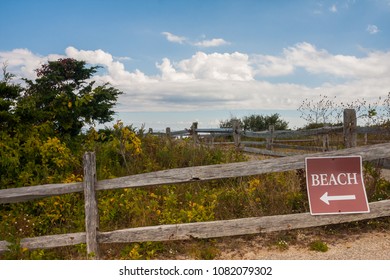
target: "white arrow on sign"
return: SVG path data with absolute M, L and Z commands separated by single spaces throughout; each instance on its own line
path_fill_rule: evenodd
M 329 201 L 344 200 L 355 200 L 356 198 L 356 196 L 354 195 L 347 195 L 333 196 L 329 196 L 327 191 L 321 197 L 320 199 L 325 203 L 328 205 L 330 204 Z

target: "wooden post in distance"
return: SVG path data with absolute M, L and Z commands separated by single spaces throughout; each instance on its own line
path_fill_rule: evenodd
M 193 143 L 196 145 L 198 142 L 198 135 L 196 130 L 198 127 L 198 122 L 193 122 L 192 126 L 191 127 L 191 134 L 193 139 Z
M 241 146 L 241 137 L 240 124 L 238 120 L 233 120 L 232 126 L 233 130 L 233 137 L 236 150 L 240 150 Z
M 357 145 L 357 124 L 356 111 L 353 109 L 346 109 L 345 108 L 343 117 L 344 125 L 344 131 L 343 129 L 344 136 L 344 140 L 345 148 L 349 148 L 356 147 Z

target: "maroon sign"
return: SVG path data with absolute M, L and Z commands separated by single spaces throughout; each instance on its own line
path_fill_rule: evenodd
M 364 183 L 362 173 L 362 160 L 360 156 L 351 156 L 349 157 L 309 157 L 305 159 L 306 163 L 306 178 L 310 209 L 311 215 L 338 214 L 363 213 L 369 213 L 369 208 Z

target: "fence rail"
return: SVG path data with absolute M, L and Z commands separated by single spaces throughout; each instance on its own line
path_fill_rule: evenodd
M 122 243 L 156 241 L 189 240 L 196 238 L 213 238 L 242 235 L 262 233 L 313 227 L 372 219 L 381 217 L 390 216 L 390 200 L 381 201 L 370 203 L 370 213 L 360 214 L 313 216 L 308 213 L 246 218 L 230 220 L 205 222 L 182 224 L 176 224 L 133 228 L 125 229 L 108 232 L 100 232 L 97 237 L 97 243 Z M 41 248 L 45 249 L 86 243 L 86 232 L 62 234 L 57 235 L 26 238 L 22 239 L 20 244 L 23 248 L 36 249 Z M 4 252 L 8 250 L 9 243 L 5 241 L 0 241 L 0 252 Z
M 324 135 L 324 147 L 328 148 L 328 134 L 342 132 L 346 149 L 309 154 L 292 155 L 288 157 L 226 164 L 180 168 L 127 176 L 119 178 L 97 181 L 96 176 L 95 153 L 85 153 L 84 158 L 84 182 L 80 183 L 56 184 L 50 184 L 0 190 L 0 204 L 22 202 L 52 196 L 80 192 L 84 192 L 85 214 L 85 232 L 73 233 L 27 238 L 21 239 L 20 244 L 23 248 L 33 249 L 42 248 L 51 248 L 86 243 L 88 256 L 99 258 L 99 243 L 106 243 L 155 241 L 182 240 L 194 238 L 209 238 L 285 230 L 318 226 L 369 219 L 386 216 L 390 216 L 390 200 L 370 203 L 370 213 L 341 215 L 313 216 L 307 213 L 238 219 L 196 223 L 163 225 L 125 229 L 108 232 L 99 232 L 99 216 L 96 195 L 97 191 L 165 185 L 171 185 L 257 175 L 267 173 L 288 171 L 304 168 L 305 158 L 311 156 L 339 156 L 360 155 L 365 162 L 390 158 L 390 143 L 379 144 L 356 147 L 357 140 L 356 133 L 380 133 L 384 135 L 390 135 L 389 129 L 383 128 L 357 128 L 356 123 L 356 113 L 352 110 L 346 110 L 344 116 L 344 125 L 339 127 L 329 127 L 303 131 L 274 131 L 272 127 L 269 131 L 257 132 L 241 131 L 236 122 L 233 128 L 221 129 L 199 129 L 195 122 L 190 130 L 172 132 L 168 128 L 165 135 L 169 136 L 192 135 L 195 144 L 198 140 L 198 133 L 208 133 L 212 135 L 232 135 L 236 146 L 241 148 L 242 144 L 257 144 L 261 141 L 241 141 L 241 136 L 267 139 L 260 144 L 266 145 L 269 150 L 262 150 L 263 153 L 279 156 L 286 156 L 285 153 L 277 153 L 271 150 L 273 146 L 292 148 L 282 139 L 319 135 Z M 9 242 L 0 240 L 0 253 L 8 250 Z M 294 139 L 295 144 L 314 140 L 312 139 Z M 258 148 L 244 147 L 244 151 L 259 152 Z
M 87 243 L 87 250 L 89 255 L 99 259 L 99 243 L 133 242 L 150 241 L 181 240 L 195 238 L 206 238 L 249 234 L 310 227 L 382 217 L 390 215 L 390 201 L 385 201 L 370 203 L 371 212 L 366 214 L 342 215 L 314 217 L 307 213 L 262 217 L 256 217 L 231 220 L 196 223 L 165 225 L 125 229 L 108 232 L 98 232 L 98 215 L 95 191 L 148 186 L 180 184 L 194 182 L 255 175 L 266 173 L 287 171 L 304 168 L 304 159 L 308 156 L 336 156 L 359 155 L 366 161 L 370 161 L 390 157 L 390 144 L 377 144 L 371 146 L 357 147 L 341 150 L 310 155 L 300 155 L 283 158 L 277 158 L 266 160 L 173 169 L 106 180 L 96 181 L 96 174 L 94 160 L 94 153 L 87 153 L 84 158 L 84 175 L 85 181 L 81 183 L 44 185 L 0 190 L 0 203 L 15 203 L 50 196 L 84 191 L 86 215 L 86 232 L 74 233 L 28 238 L 21 239 L 21 246 L 29 249 L 44 248 L 50 248 Z M 0 252 L 6 252 L 10 244 L 6 241 L 0 241 Z
M 269 130 L 259 131 L 254 131 L 240 130 L 236 132 L 242 136 L 254 138 L 267 138 L 271 136 L 279 138 L 286 138 L 301 137 L 326 134 L 343 132 L 343 126 L 335 126 L 333 127 L 326 127 L 310 129 L 294 130 L 277 130 L 271 133 Z M 214 136 L 230 136 L 235 132 L 235 128 L 194 128 L 186 129 L 178 131 L 171 131 L 168 127 L 166 132 L 149 132 L 150 134 L 163 136 L 167 135 L 175 137 L 182 136 L 190 136 L 194 134 L 214 134 Z M 383 130 L 376 128 L 359 128 L 359 132 L 363 133 L 379 133 L 385 131 Z
M 233 128 L 198 128 L 198 123 L 193 123 L 190 129 L 186 129 L 179 131 L 171 132 L 170 128 L 166 128 L 166 133 L 156 133 L 154 134 L 175 137 L 189 136 L 193 138 L 194 143 L 198 143 L 201 137 L 209 141 L 211 145 L 234 144 L 236 148 L 245 152 L 262 154 L 274 156 L 290 156 L 296 154 L 291 152 L 285 153 L 279 151 L 277 152 L 271 151 L 275 148 L 290 149 L 305 151 L 327 151 L 339 148 L 336 146 L 330 147 L 330 135 L 341 135 L 343 147 L 353 147 L 357 145 L 357 134 L 365 134 L 364 144 L 368 144 L 368 140 L 367 135 L 381 135 L 386 137 L 390 137 L 390 130 L 388 126 L 364 127 L 357 127 L 356 111 L 352 109 L 344 109 L 344 123 L 340 126 L 331 126 L 312 129 L 290 130 L 274 130 L 274 126 L 270 126 L 268 130 L 260 131 L 252 131 L 242 130 L 239 125 L 238 121 L 233 122 Z M 225 137 L 232 136 L 235 142 L 215 142 L 214 137 Z M 322 140 L 322 145 L 315 146 L 311 145 L 295 145 L 298 143 L 310 142 L 317 143 Z M 260 149 L 252 146 L 265 146 L 265 149 Z M 243 137 L 253 139 L 241 141 Z M 283 142 L 289 142 L 289 145 L 283 145 Z M 264 139 L 262 142 L 255 139 Z M 302 139 L 306 137 L 310 138 Z
M 364 161 L 370 161 L 390 157 L 390 143 L 385 143 L 368 146 L 364 146 L 341 150 L 320 153 L 299 155 L 283 158 L 276 158 L 264 160 L 223 164 L 190 167 L 165 170 L 110 179 L 98 181 L 96 184 L 96 190 L 108 190 L 126 188 L 168 185 L 187 183 L 198 181 L 206 181 L 238 177 L 257 175 L 267 173 L 287 171 L 304 168 L 304 162 L 306 157 L 313 156 L 334 156 L 361 155 Z M 0 190 L 0 204 L 9 203 L 21 202 L 39 198 L 84 191 L 83 183 L 54 184 L 39 185 L 35 186 Z

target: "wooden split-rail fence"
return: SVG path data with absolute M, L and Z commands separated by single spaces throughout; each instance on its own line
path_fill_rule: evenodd
M 390 143 L 348 148 L 340 150 L 262 160 L 234 163 L 172 169 L 105 180 L 97 181 L 95 153 L 89 152 L 84 154 L 84 181 L 77 183 L 55 184 L 42 185 L 0 190 L 0 204 L 22 202 L 46 197 L 79 192 L 84 192 L 85 208 L 85 232 L 72 233 L 25 238 L 20 240 L 20 246 L 27 249 L 52 248 L 87 243 L 88 258 L 99 259 L 99 245 L 103 243 L 121 243 L 155 241 L 186 240 L 194 238 L 212 238 L 279 231 L 320 226 L 390 216 L 390 200 L 379 201 L 370 203 L 370 213 L 337 215 L 313 216 L 308 213 L 245 218 L 194 223 L 175 224 L 130 228 L 106 232 L 99 232 L 99 216 L 96 192 L 106 190 L 189 183 L 256 175 L 267 173 L 288 171 L 304 168 L 305 158 L 309 156 L 339 156 L 360 155 L 364 161 L 372 161 L 390 157 Z M 5 252 L 11 244 L 6 241 L 0 241 L 0 252 Z
M 314 129 L 288 130 L 275 130 L 272 124 L 267 131 L 247 131 L 241 129 L 238 121 L 232 121 L 232 128 L 198 128 L 198 123 L 194 122 L 190 129 L 172 131 L 168 126 L 165 133 L 158 132 L 154 134 L 151 128 L 148 133 L 165 137 L 177 138 L 184 137 L 192 137 L 194 144 L 204 144 L 212 146 L 217 145 L 234 145 L 236 149 L 244 152 L 251 153 L 282 157 L 310 152 L 321 152 L 339 149 L 341 147 L 357 147 L 358 141 L 367 146 L 369 142 L 368 135 L 379 135 L 384 139 L 380 140 L 370 140 L 375 141 L 389 142 L 390 138 L 390 131 L 387 127 L 381 126 L 361 127 L 357 126 L 356 110 L 352 109 L 345 109 L 344 114 L 343 125 L 337 126 L 326 126 Z M 362 136 L 358 140 L 358 134 Z M 230 139 L 234 141 L 224 141 Z

